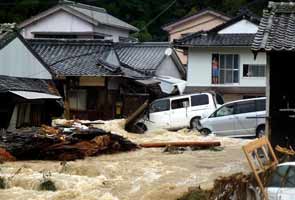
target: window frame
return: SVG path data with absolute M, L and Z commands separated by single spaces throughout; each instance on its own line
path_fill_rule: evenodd
M 156 113 L 163 112 L 171 110 L 171 103 L 169 99 L 163 99 L 155 101 L 150 105 L 149 109 L 149 113 Z M 163 102 L 165 101 L 168 102 L 169 106 L 168 104 L 168 109 L 157 111 L 151 111 L 151 107 L 155 104 L 160 102 L 164 101 Z
M 243 78 L 265 78 L 266 76 L 266 64 L 243 64 L 242 74 Z M 247 74 L 249 73 L 249 68 L 250 66 L 263 67 L 264 69 L 264 73 L 263 71 L 264 75 L 262 76 L 257 75 L 249 76 L 250 75 L 245 75 L 245 67 L 249 67 L 247 69 Z
M 213 68 L 211 65 L 211 84 L 218 85 L 238 84 L 240 83 L 240 56 L 239 54 L 231 53 L 212 53 L 212 59 L 217 56 L 218 58 L 218 68 L 219 72 L 218 83 L 213 83 Z M 231 67 L 229 68 L 227 64 L 227 57 L 228 57 L 231 56 Z M 231 82 L 227 82 L 227 72 L 231 72 Z M 223 81 L 221 81 L 221 75 L 223 71 Z M 235 72 L 237 75 L 237 81 L 235 81 Z M 221 63 L 222 59 L 223 56 L 223 63 Z M 235 59 L 236 57 L 236 61 Z
M 189 108 L 190 104 L 190 98 L 188 97 L 184 97 L 176 99 L 171 99 L 171 103 L 170 104 L 171 110 L 175 110 L 179 109 L 186 108 L 183 104 L 183 107 L 181 107 L 173 108 L 173 102 L 176 101 L 187 100 L 188 104 L 187 104 Z M 181 102 L 183 103 L 186 101 Z

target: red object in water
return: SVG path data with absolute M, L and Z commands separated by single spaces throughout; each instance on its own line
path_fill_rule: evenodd
M 0 161 L 14 161 L 17 159 L 13 156 L 8 152 L 4 149 L 2 148 L 0 148 Z

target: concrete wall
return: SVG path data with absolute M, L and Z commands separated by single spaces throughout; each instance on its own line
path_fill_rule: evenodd
M 192 48 L 189 49 L 188 69 L 187 76 L 188 86 L 218 86 L 225 87 L 230 86 L 230 87 L 234 86 L 243 87 L 266 87 L 266 77 L 243 77 L 243 64 L 266 64 L 266 55 L 263 53 L 258 54 L 258 56 L 255 61 L 253 54 L 250 50 L 250 48 Z M 219 85 L 213 85 L 211 80 L 212 72 L 211 68 L 212 58 L 212 54 L 217 54 L 215 53 L 222 54 L 239 54 L 239 78 L 240 82 L 235 84 Z
M 15 39 L 2 49 L 0 51 L 0 75 L 3 75 L 19 77 L 35 78 L 46 79 L 51 79 L 52 77 L 50 73 L 47 70 L 34 56 L 17 37 Z
M 182 79 L 181 74 L 178 69 L 176 65 L 170 56 L 166 56 L 165 60 L 162 62 L 158 69 L 156 73 L 157 76 L 169 76 L 174 77 L 180 79 Z

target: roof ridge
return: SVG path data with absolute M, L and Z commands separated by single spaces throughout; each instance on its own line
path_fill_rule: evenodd
M 91 10 L 103 13 L 107 13 L 107 10 L 105 8 L 89 5 L 81 3 L 77 3 L 72 1 L 67 0 L 63 0 L 59 2 L 60 5 L 64 5 L 77 7 L 79 8 Z

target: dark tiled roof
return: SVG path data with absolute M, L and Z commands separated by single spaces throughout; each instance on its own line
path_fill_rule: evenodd
M 165 57 L 165 50 L 170 46 L 169 43 L 164 42 L 162 43 L 158 43 L 148 42 L 150 43 L 128 44 L 121 44 L 122 46 L 116 48 L 116 51 L 118 55 L 120 61 L 123 66 L 127 66 L 131 69 L 133 69 L 143 73 L 153 75 L 156 71 L 159 65 L 161 64 Z
M 112 44 L 108 42 L 104 42 L 96 40 L 48 40 L 39 40 L 28 40 L 33 49 L 38 53 L 51 69 L 55 74 L 63 76 L 102 76 L 113 75 L 117 68 L 111 65 L 103 65 L 106 63 L 103 62 L 110 52 L 112 47 Z
M 9 31 L 11 32 L 5 32 L 1 34 L 0 35 L 0 50 L 16 37 L 18 35 L 13 31 Z
M 217 46 L 251 46 L 252 42 L 254 38 L 255 34 L 222 34 L 208 33 L 200 32 L 200 33 L 192 35 L 186 38 L 186 39 L 176 43 L 177 44 L 183 46 L 198 46 L 202 47 Z
M 255 37 L 252 47 L 252 51 L 295 51 L 295 2 L 280 2 L 282 3 L 269 2 L 268 8 L 263 11 L 263 17 L 260 22 L 259 29 Z
M 258 20 L 256 16 L 252 16 L 249 12 L 244 12 L 228 21 L 227 22 L 216 27 L 208 31 L 202 31 L 186 36 L 181 39 L 177 40 L 174 42 L 176 46 L 189 46 L 187 47 L 194 46 L 206 47 L 213 46 L 240 46 L 245 47 L 243 46 L 248 46 L 250 47 L 253 41 L 255 34 L 248 33 L 224 34 L 218 34 L 219 31 L 224 29 L 228 27 L 241 20 L 246 19 L 250 21 L 255 24 L 258 24 Z
M 14 77 L 4 76 L 0 75 L 0 93 L 11 91 L 25 91 L 38 92 L 52 94 L 57 94 L 56 89 L 53 82 L 50 80 L 35 79 Z

